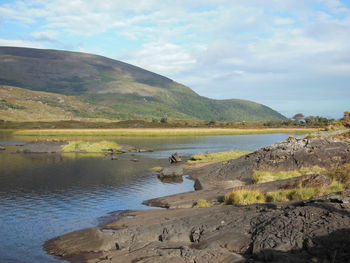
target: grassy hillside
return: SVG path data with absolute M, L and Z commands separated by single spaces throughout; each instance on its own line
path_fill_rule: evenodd
M 102 119 L 108 114 L 112 114 L 113 110 L 103 107 L 97 107 L 86 103 L 72 96 L 67 96 L 53 93 L 33 91 L 15 87 L 0 85 L 0 119 L 3 120 L 24 122 L 25 121 L 46 121 L 69 120 L 83 120 L 87 121 L 90 119 L 97 120 Z
M 281 114 L 263 105 L 248 101 L 238 100 L 214 100 L 200 96 L 187 87 L 177 83 L 170 79 L 162 76 L 125 63 L 100 56 L 74 52 L 8 47 L 0 47 L 0 85 L 9 85 L 24 88 L 29 90 L 50 92 L 69 96 L 75 96 L 71 100 L 86 106 L 81 109 L 83 117 L 88 117 L 114 119 L 142 119 L 149 120 L 153 118 L 218 120 L 233 121 L 249 121 L 276 120 L 284 118 Z M 89 106 L 96 109 L 92 111 L 88 110 Z M 64 112 L 73 112 L 68 109 Z

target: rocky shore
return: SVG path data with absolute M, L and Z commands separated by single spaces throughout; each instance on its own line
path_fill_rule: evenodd
M 311 135 L 299 139 L 291 137 L 282 142 L 263 148 L 252 153 L 230 161 L 198 166 L 183 165 L 184 173 L 189 174 L 196 182 L 196 191 L 145 201 L 147 205 L 169 208 L 164 210 L 126 211 L 122 213 L 120 218 L 102 226 L 73 232 L 48 241 L 45 245 L 46 252 L 60 256 L 72 262 L 121 262 L 125 263 L 138 262 L 148 263 L 163 262 L 185 263 L 272 262 L 349 262 L 350 254 L 350 191 L 346 190 L 303 201 L 275 202 L 247 205 L 223 205 L 225 194 L 239 190 L 256 190 L 263 193 L 284 189 L 299 187 L 312 187 L 321 188 L 332 184 L 329 175 L 320 173 L 304 175 L 288 179 L 261 183 L 253 183 L 253 172 L 259 170 L 280 171 L 300 169 L 304 167 L 318 166 L 325 169 L 350 163 L 350 131 Z M 192 208 L 199 199 L 204 199 L 215 206 L 206 208 Z

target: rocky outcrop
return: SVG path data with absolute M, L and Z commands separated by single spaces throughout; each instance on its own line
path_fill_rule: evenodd
M 173 166 L 166 167 L 161 170 L 158 176 L 161 180 L 164 179 L 178 177 L 182 177 L 183 175 L 183 167 L 179 166 L 171 165 Z
M 189 171 L 193 179 L 197 181 L 197 189 L 204 189 L 217 188 L 217 182 L 229 182 L 235 180 L 241 181 L 245 184 L 252 184 L 252 175 L 254 170 L 259 170 L 282 171 L 299 169 L 302 167 L 309 167 L 316 166 L 328 168 L 335 165 L 341 165 L 350 162 L 350 143 L 337 138 L 331 134 L 321 136 L 317 137 L 312 136 L 299 139 L 298 138 L 290 137 L 284 141 L 275 144 L 258 150 L 252 153 L 230 161 L 226 164 L 216 163 L 218 164 L 210 164 L 205 167 L 201 167 L 199 173 L 195 170 Z
M 60 153 L 63 146 L 69 143 L 65 141 L 48 140 L 44 140 L 46 141 L 37 141 L 28 143 L 20 147 L 21 148 L 16 151 L 19 153 Z
M 143 204 L 150 206 L 156 207 L 169 208 L 189 208 L 193 207 L 198 200 L 202 199 L 214 204 L 223 203 L 225 194 L 237 190 L 257 190 L 263 193 L 285 189 L 289 189 L 296 188 L 300 186 L 305 187 L 323 187 L 329 185 L 331 181 L 328 176 L 320 174 L 313 174 L 311 175 L 306 175 L 288 179 L 269 182 L 259 184 L 255 184 L 243 185 L 230 188 L 225 187 L 212 189 L 201 190 L 189 192 L 166 196 L 144 201 Z
M 332 195 L 326 198 L 304 202 L 297 202 L 285 204 L 274 204 L 243 206 L 219 206 L 202 209 L 179 209 L 161 210 L 129 211 L 122 213 L 125 217 L 98 228 L 87 229 L 69 234 L 47 242 L 46 247 L 49 253 L 60 255 L 67 259 L 76 257 L 85 258 L 85 262 L 127 262 L 170 262 L 197 263 L 212 262 L 309 262 L 313 261 L 322 262 L 345 262 L 350 258 L 350 207 L 349 203 L 350 193 L 346 192 L 341 195 Z

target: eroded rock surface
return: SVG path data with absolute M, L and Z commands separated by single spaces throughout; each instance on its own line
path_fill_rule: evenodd
M 238 180 L 246 184 L 252 184 L 252 175 L 254 170 L 267 170 L 272 171 L 295 170 L 304 167 L 309 167 L 316 166 L 328 168 L 335 165 L 341 165 L 350 162 L 350 143 L 341 140 L 330 135 L 313 138 L 297 138 L 291 137 L 286 140 L 258 150 L 252 153 L 230 161 L 226 164 L 212 164 L 200 168 L 199 171 L 193 170 L 189 170 L 193 179 L 197 180 L 197 189 L 206 189 L 217 188 L 218 182 L 230 184 L 233 180 Z
M 182 262 L 186 263 L 247 262 L 309 262 L 313 260 L 317 262 L 347 262 L 350 257 L 350 207 L 347 201 L 350 196 L 350 192 L 346 192 L 341 195 L 332 195 L 323 199 L 283 204 L 272 204 L 243 206 L 221 206 L 199 209 L 181 209 L 134 211 L 124 212 L 125 217 L 98 228 L 88 229 L 62 236 L 47 243 L 46 247 L 49 252 L 68 258 L 85 258 L 85 262 L 131 262 Z M 103 231 L 108 228 L 108 232 Z

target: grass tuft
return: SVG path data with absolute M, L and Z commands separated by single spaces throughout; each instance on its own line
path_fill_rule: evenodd
M 159 172 L 163 170 L 163 167 L 157 166 L 155 167 L 153 167 L 148 170 L 155 172 Z
M 229 151 L 227 152 L 216 152 L 210 153 L 198 154 L 192 155 L 190 160 L 187 161 L 188 164 L 209 163 L 210 162 L 222 162 L 227 161 L 232 159 L 236 159 L 240 157 L 249 153 L 250 152 L 234 151 Z
M 252 181 L 256 184 L 266 182 L 281 180 L 287 179 L 300 176 L 309 174 L 313 174 L 326 173 L 326 169 L 322 168 L 318 166 L 314 166 L 312 167 L 304 167 L 298 170 L 284 171 L 273 172 L 271 171 L 254 171 Z
M 93 142 L 79 141 L 72 141 L 62 147 L 62 152 L 65 153 L 75 152 L 90 153 L 102 153 L 107 149 L 120 149 L 121 147 L 117 143 L 108 141 Z
M 246 205 L 260 203 L 264 203 L 266 200 L 265 196 L 260 191 L 252 190 L 236 190 L 232 192 L 225 195 L 225 203 L 228 204 L 237 204 Z
M 202 208 L 211 207 L 214 205 L 209 202 L 203 199 L 199 199 L 193 207 L 196 208 Z

